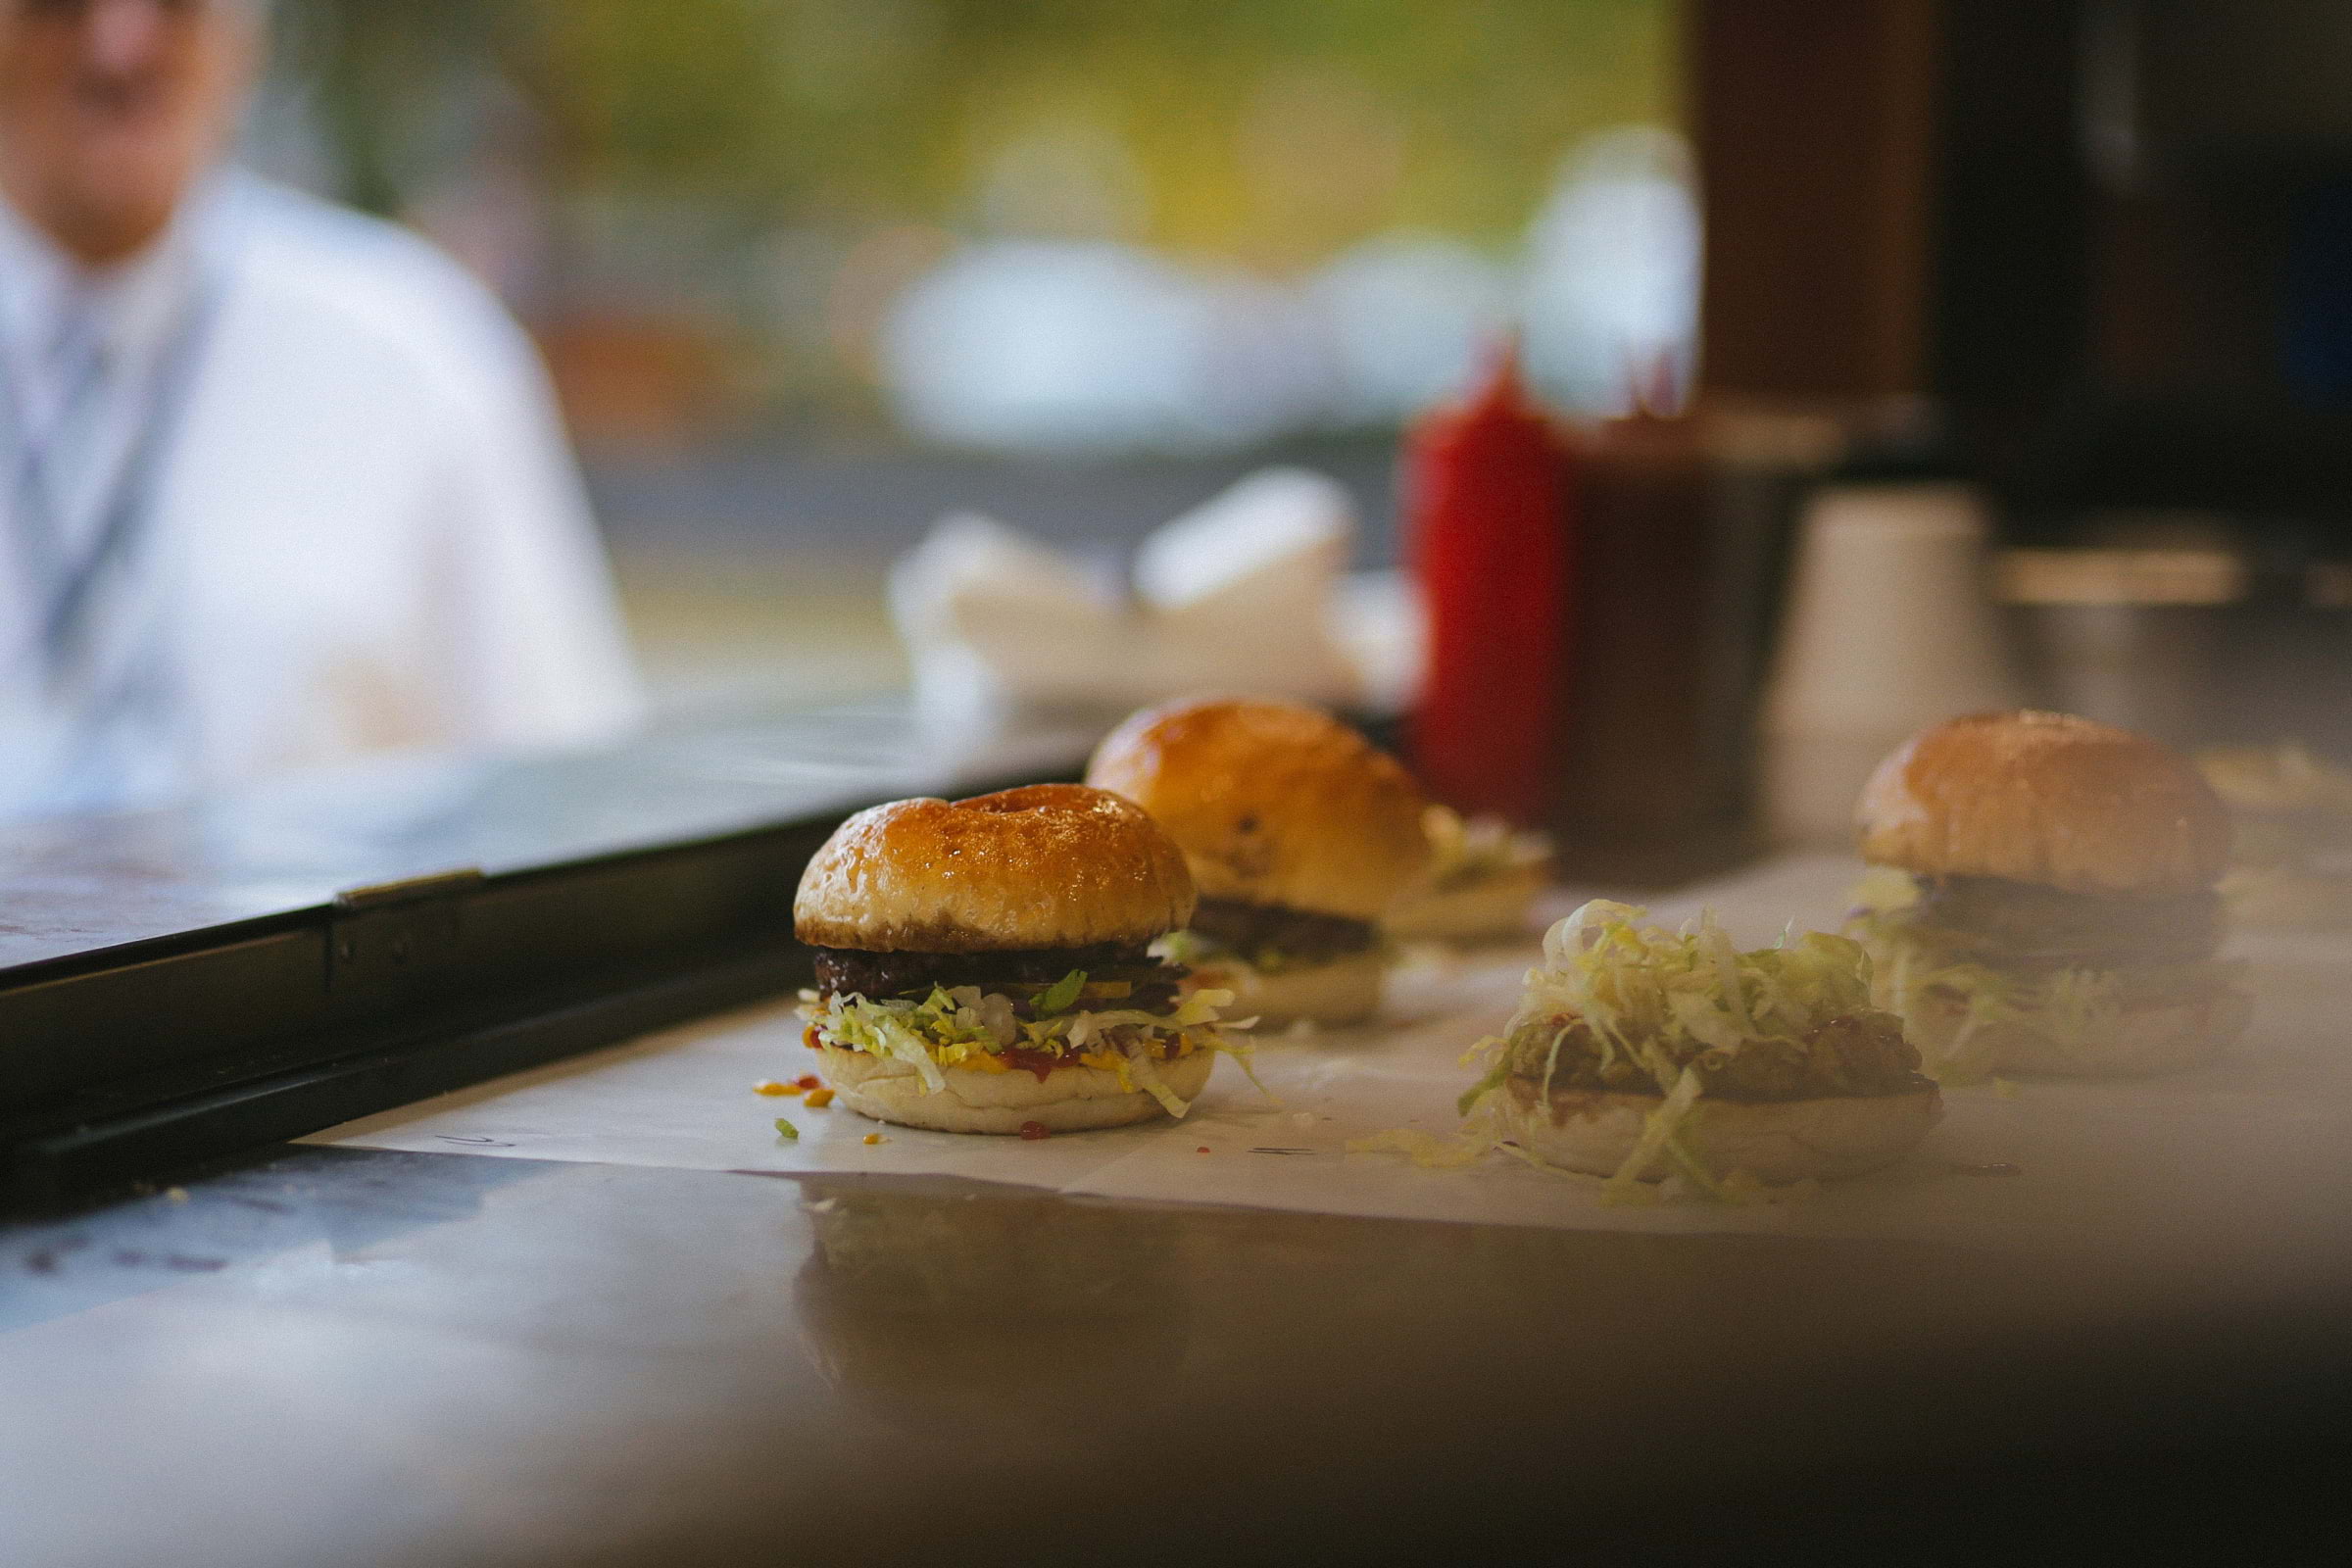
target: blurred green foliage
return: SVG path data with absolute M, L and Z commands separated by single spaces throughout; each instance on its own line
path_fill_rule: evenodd
M 1601 125 L 1674 118 L 1672 0 L 280 0 L 282 69 L 316 89 L 315 115 L 351 199 L 385 212 L 468 147 L 443 107 L 469 82 L 493 78 L 530 107 L 544 177 L 560 200 L 698 207 L 730 228 L 970 222 L 975 179 L 1005 141 L 1039 127 L 1082 125 L 1121 146 L 1141 179 L 1140 240 L 1276 266 L 1313 261 L 1367 231 L 1421 224 L 1478 240 L 1516 234 L 1567 147 Z
M 1428 229 L 1502 254 L 1520 239 L 1569 150 L 1594 130 L 1676 119 L 1675 0 L 275 0 L 277 103 L 290 106 L 294 164 L 359 206 L 416 220 L 490 274 L 542 330 L 581 429 L 608 398 L 738 417 L 820 417 L 864 431 L 885 427 L 875 344 L 891 301 L 964 235 L 987 231 L 1117 238 L 1278 277 L 1303 273 L 1370 235 Z M 559 354 L 563 327 L 631 321 L 623 336 Z

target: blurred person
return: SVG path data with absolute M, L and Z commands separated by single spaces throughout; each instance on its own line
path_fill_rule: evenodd
M 413 234 L 226 168 L 223 154 L 264 52 L 267 0 L 0 0 L 0 816 L 151 804 L 273 772 L 386 748 L 552 746 L 603 739 L 635 723 L 643 703 L 605 564 L 541 367 L 524 335 L 483 287 Z

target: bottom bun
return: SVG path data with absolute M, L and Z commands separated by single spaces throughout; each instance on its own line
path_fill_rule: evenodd
M 1680 1130 L 1685 1146 L 1718 1177 L 1741 1170 L 1768 1184 L 1855 1175 L 1894 1163 L 1914 1149 L 1941 1117 L 1940 1093 L 1932 1085 L 1904 1094 L 1756 1102 L 1701 1099 Z M 1632 1154 L 1651 1113 L 1663 1102 L 1660 1095 L 1554 1088 L 1547 1115 L 1538 1111 L 1539 1086 L 1526 1079 L 1511 1077 L 1497 1101 L 1501 1125 L 1526 1152 L 1550 1165 L 1597 1175 L 1614 1175 Z M 1660 1180 L 1672 1167 L 1663 1152 L 1634 1174 L 1643 1180 Z
M 1327 1024 L 1353 1023 L 1370 1017 L 1380 1009 L 1385 962 L 1378 949 L 1321 964 L 1286 968 L 1268 975 L 1234 959 L 1203 964 L 1198 972 L 1205 985 L 1230 984 L 1237 998 L 1224 1011 L 1243 1018 L 1256 1017 L 1261 1025 L 1276 1026 L 1302 1019 Z
M 823 1073 L 840 1103 L 869 1118 L 900 1125 L 951 1132 L 1013 1135 L 1032 1122 L 1054 1133 L 1128 1125 L 1167 1114 L 1161 1104 L 1147 1092 L 1123 1088 L 1114 1071 L 1079 1065 L 1054 1068 L 1042 1080 L 1026 1070 L 992 1071 L 944 1067 L 945 1087 L 927 1092 L 912 1065 L 900 1059 L 827 1047 L 819 1049 Z M 1215 1052 L 1203 1050 L 1157 1067 L 1168 1090 L 1188 1103 L 1200 1094 L 1214 1065 Z
M 1489 941 L 1527 935 L 1532 905 L 1546 884 L 1543 866 L 1509 867 L 1447 889 L 1415 892 L 1402 899 L 1382 923 L 1390 935 L 1405 940 Z
M 2111 1027 L 2092 1035 L 2070 1034 L 2058 1018 L 2031 1013 L 2022 1018 L 1985 1023 L 1966 1037 L 1965 1057 L 1999 1073 L 2089 1077 L 2139 1077 L 2186 1069 L 2212 1060 L 2244 1030 L 2251 1017 L 2252 1000 L 2244 993 L 2225 988 L 2192 1001 L 2126 1008 Z M 1967 1020 L 1965 1004 L 1929 998 L 1914 1005 L 1905 1021 L 1907 1033 L 1930 1063 L 1946 1060 Z

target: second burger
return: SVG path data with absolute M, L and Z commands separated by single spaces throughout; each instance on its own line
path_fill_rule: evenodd
M 1209 984 L 1232 984 L 1240 1009 L 1274 1023 L 1300 1019 L 1339 1024 L 1368 1017 L 1379 1007 L 1383 962 L 1378 923 L 1397 895 L 1421 871 L 1430 852 L 1422 824 L 1423 797 L 1405 770 L 1349 727 L 1318 710 L 1282 701 L 1229 699 L 1176 703 L 1137 712 L 1102 743 L 1089 768 L 1088 782 L 1143 805 L 1183 850 L 1200 898 L 1178 953 Z

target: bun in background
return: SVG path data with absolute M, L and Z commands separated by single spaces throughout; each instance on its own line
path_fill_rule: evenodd
M 1502 867 L 1454 887 L 1414 891 L 1386 918 L 1385 927 L 1392 936 L 1405 940 L 1429 939 L 1470 942 L 1531 936 L 1530 911 L 1547 884 L 1546 868 L 1540 865 Z
M 1333 1025 L 1360 1022 L 1378 1011 L 1383 995 L 1384 957 L 1378 948 L 1324 962 L 1264 973 L 1239 960 L 1209 960 L 1203 978 L 1223 986 L 1229 979 L 1237 1000 L 1226 1010 L 1243 1018 L 1255 1017 L 1265 1029 L 1303 1019 Z
M 1348 726 L 1312 707 L 1265 700 L 1230 699 L 1168 704 L 1134 714 L 1100 745 L 1088 770 L 1088 783 L 1135 801 L 1162 824 L 1184 853 L 1200 895 L 1374 922 L 1422 868 L 1431 854 L 1422 825 L 1423 796 L 1403 767 Z

